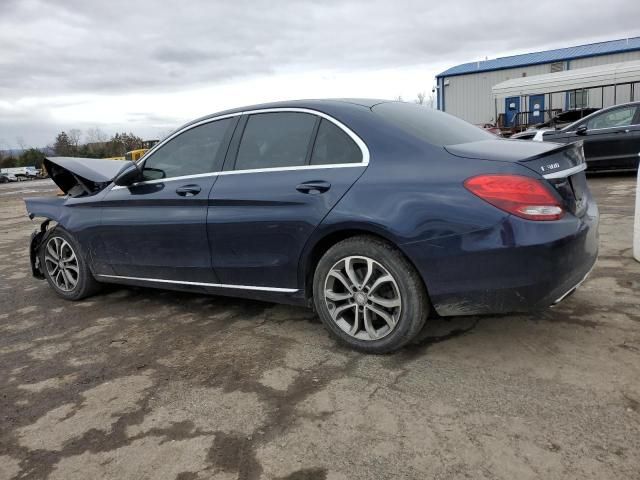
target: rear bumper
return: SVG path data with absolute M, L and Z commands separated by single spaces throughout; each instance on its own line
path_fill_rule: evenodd
M 584 216 L 580 218 L 569 215 L 556 222 L 532 222 L 508 215 L 500 224 L 488 229 L 416 244 L 402 245 L 403 249 L 417 266 L 427 286 L 432 303 L 438 314 L 445 316 L 479 314 L 492 314 L 533 311 L 549 307 L 567 297 L 587 276 L 595 264 L 598 253 L 598 212 L 596 204 L 591 200 Z

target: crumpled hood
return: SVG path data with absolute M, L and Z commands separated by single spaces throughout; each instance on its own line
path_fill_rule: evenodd
M 50 177 L 60 188 L 65 193 L 69 193 L 73 195 L 82 193 L 92 195 L 105 188 L 120 173 L 134 164 L 130 161 L 126 161 L 72 157 L 46 157 L 43 164 Z

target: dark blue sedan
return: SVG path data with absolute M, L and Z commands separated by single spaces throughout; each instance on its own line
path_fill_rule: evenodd
M 585 181 L 582 143 L 563 145 L 500 139 L 454 117 L 418 105 L 374 100 L 316 100 L 284 102 L 232 110 L 201 118 L 182 127 L 150 150 L 138 163 L 58 157 L 45 159 L 45 169 L 67 196 L 26 199 L 29 215 L 46 219 L 30 243 L 33 275 L 45 279 L 60 296 L 76 301 L 96 292 L 102 282 L 193 291 L 313 306 L 329 331 L 339 340 L 361 351 L 380 353 L 396 350 L 414 339 L 432 312 L 443 316 L 528 311 L 553 305 L 575 290 L 592 268 L 598 253 L 598 212 Z

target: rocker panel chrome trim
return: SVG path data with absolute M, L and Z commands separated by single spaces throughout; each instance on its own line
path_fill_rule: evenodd
M 243 290 L 262 291 L 284 293 L 294 293 L 298 292 L 298 289 L 284 288 L 274 287 L 254 286 L 223 284 L 197 282 L 181 281 L 162 279 L 135 277 L 99 274 L 98 277 L 114 279 L 137 281 L 171 284 L 208 287 L 216 288 L 233 289 Z

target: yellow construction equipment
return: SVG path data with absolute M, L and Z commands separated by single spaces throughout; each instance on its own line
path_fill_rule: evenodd
M 134 161 L 134 162 L 139 160 L 149 149 L 145 148 L 141 148 L 143 149 L 138 149 L 127 152 L 126 153 L 124 157 L 125 160 Z

